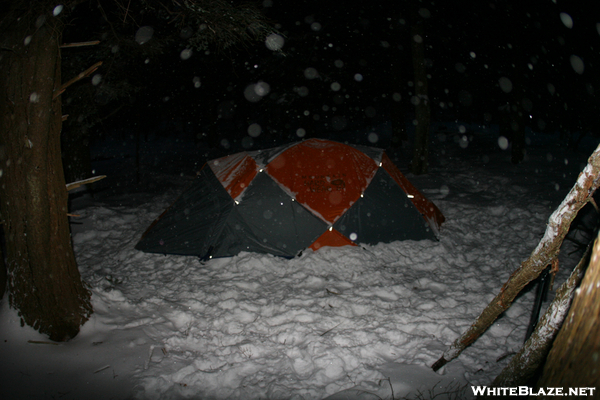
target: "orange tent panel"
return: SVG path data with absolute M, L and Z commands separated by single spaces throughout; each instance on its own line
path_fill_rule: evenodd
M 322 247 L 326 246 L 335 247 L 339 247 L 343 246 L 350 245 L 356 246 L 356 244 L 335 229 L 328 229 L 318 238 L 312 243 L 309 247 L 315 251 Z
M 267 166 L 267 173 L 291 192 L 298 202 L 304 205 L 328 223 L 333 223 L 357 200 L 367 187 L 377 170 L 377 166 L 373 159 L 351 146 L 324 140 L 314 139 L 301 143 L 288 149 L 270 162 Z

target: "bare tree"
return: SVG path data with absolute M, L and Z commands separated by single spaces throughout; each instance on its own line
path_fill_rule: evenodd
M 0 21 L 0 209 L 5 231 L 9 300 L 11 306 L 19 311 L 22 324 L 28 324 L 55 341 L 69 340 L 78 334 L 81 325 L 87 321 L 92 312 L 89 290 L 85 287 L 76 264 L 70 236 L 67 212 L 67 193 L 61 159 L 60 136 L 63 116 L 62 112 L 61 95 L 65 88 L 61 79 L 61 38 L 64 26 L 61 20 L 70 8 L 82 2 L 78 0 L 67 1 L 60 5 L 48 0 L 22 1 L 5 1 L 0 7 L 5 12 Z M 179 19 L 191 29 L 191 37 L 206 38 L 208 44 L 215 39 L 210 32 L 230 32 L 224 39 L 228 46 L 260 37 L 268 26 L 257 11 L 248 16 L 250 9 L 217 0 L 196 1 L 188 0 L 176 4 L 185 6 L 171 9 L 160 2 L 161 11 Z M 122 5 L 125 21 L 132 10 Z M 215 26 L 210 18 L 220 15 Z M 194 15 L 198 16 L 196 21 L 189 22 Z M 221 7 L 218 12 L 214 10 L 215 5 Z
M 19 3 L 9 8 L 10 12 L 0 21 L 1 50 L 0 67 L 0 139 L 2 174 L 0 178 L 0 212 L 5 223 L 9 300 L 11 306 L 19 311 L 22 324 L 26 323 L 57 341 L 67 340 L 75 336 L 92 311 L 89 291 L 83 286 L 72 249 L 67 212 L 67 194 L 60 155 L 61 107 L 61 74 L 60 43 L 63 26 L 50 2 Z

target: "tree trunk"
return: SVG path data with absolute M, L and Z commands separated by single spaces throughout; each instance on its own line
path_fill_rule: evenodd
M 428 172 L 428 153 L 430 118 L 430 108 L 428 94 L 427 73 L 426 68 L 424 51 L 425 47 L 424 42 L 425 37 L 422 19 L 418 15 L 416 11 L 413 11 L 411 21 L 411 41 L 412 55 L 415 83 L 415 95 L 412 100 L 415 105 L 416 123 L 416 128 L 414 144 L 413 157 L 410 170 L 415 174 L 423 174 Z
M 600 395 L 597 391 L 600 390 L 600 254 L 600 239 L 596 239 L 591 260 L 580 287 L 576 294 L 564 324 L 554 342 L 547 359 L 542 377 L 538 383 L 538 387 L 556 387 L 573 388 L 578 387 L 595 388 L 594 399 Z
M 71 243 L 67 214 L 67 196 L 60 152 L 61 108 L 60 95 L 55 98 L 54 93 L 60 86 L 60 54 L 59 43 L 63 25 L 51 13 L 53 7 L 44 7 L 45 14 L 30 9 L 21 13 L 16 12 L 18 4 L 12 12 L 7 13 L 0 23 L 1 51 L 0 68 L 0 163 L 2 170 L 0 181 L 0 208 L 5 224 L 9 301 L 11 306 L 19 311 L 22 324 L 26 323 L 55 341 L 63 341 L 74 337 L 92 312 L 90 293 L 83 285 L 75 260 Z M 26 5 L 32 7 L 38 5 L 37 1 Z

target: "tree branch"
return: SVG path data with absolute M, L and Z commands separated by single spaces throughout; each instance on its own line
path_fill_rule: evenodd
M 67 184 L 66 183 L 66 187 L 67 191 L 70 191 L 86 184 L 92 183 L 100 180 L 106 178 L 106 175 L 100 175 L 102 176 L 98 176 L 79 181 L 74 182 Z
M 490 386 L 497 387 L 519 386 L 527 384 L 546 359 L 555 338 L 562 324 L 571 304 L 575 290 L 579 286 L 590 258 L 592 244 L 590 244 L 578 264 L 572 272 L 569 278 L 558 290 L 554 299 L 540 320 L 531 336 L 516 355 L 512 358 L 510 362 L 496 378 Z
M 95 41 L 79 42 L 75 43 L 63 44 L 59 47 L 62 48 L 82 47 L 85 46 L 96 45 L 100 43 L 99 39 Z
M 527 284 L 537 278 L 542 271 L 557 257 L 564 239 L 569 230 L 570 225 L 579 211 L 590 199 L 600 184 L 600 145 L 588 159 L 588 164 L 579 176 L 575 184 L 560 205 L 549 218 L 547 228 L 543 237 L 536 248 L 532 253 L 510 277 L 497 294 L 467 331 L 446 349 L 442 357 L 432 365 L 432 369 L 436 371 L 456 357 L 467 347 L 480 337 L 496 319 L 502 313 L 509 308 L 515 298 Z
M 102 65 L 102 61 L 99 61 L 89 68 L 82 72 L 74 78 L 63 84 L 61 86 L 58 90 L 54 92 L 53 99 L 55 99 L 59 96 L 65 91 L 67 87 L 80 80 L 81 79 L 90 75 L 94 72 Z

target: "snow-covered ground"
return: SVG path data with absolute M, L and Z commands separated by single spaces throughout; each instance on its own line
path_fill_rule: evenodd
M 445 134 L 434 139 L 431 174 L 410 178 L 447 216 L 439 241 L 408 241 L 364 247 L 325 248 L 290 260 L 264 255 L 243 253 L 231 258 L 214 259 L 204 263 L 195 258 L 141 253 L 133 248 L 145 229 L 176 197 L 193 177 L 174 173 L 177 165 L 166 159 L 149 160 L 157 142 L 142 142 L 146 165 L 143 170 L 145 185 L 129 186 L 109 176 L 106 190 L 80 208 L 72 226 L 75 251 L 83 279 L 90 285 L 95 313 L 74 340 L 57 345 L 28 327 L 21 327 L 16 312 L 8 308 L 6 296 L 0 304 L 0 391 L 6 399 L 338 399 L 471 398 L 471 385 L 488 385 L 522 345 L 534 298 L 533 290 L 525 292 L 483 336 L 436 374 L 429 369 L 444 351 L 469 326 L 510 275 L 533 250 L 543 234 L 548 217 L 574 183 L 593 147 L 579 153 L 567 152 L 554 135 L 532 135 L 527 158 L 519 167 L 509 164 L 510 154 L 498 146 L 495 134 L 467 126 L 467 134 Z M 580 255 L 568 241 L 555 287 L 562 283 Z M 112 161 L 113 165 L 134 161 L 124 157 Z

